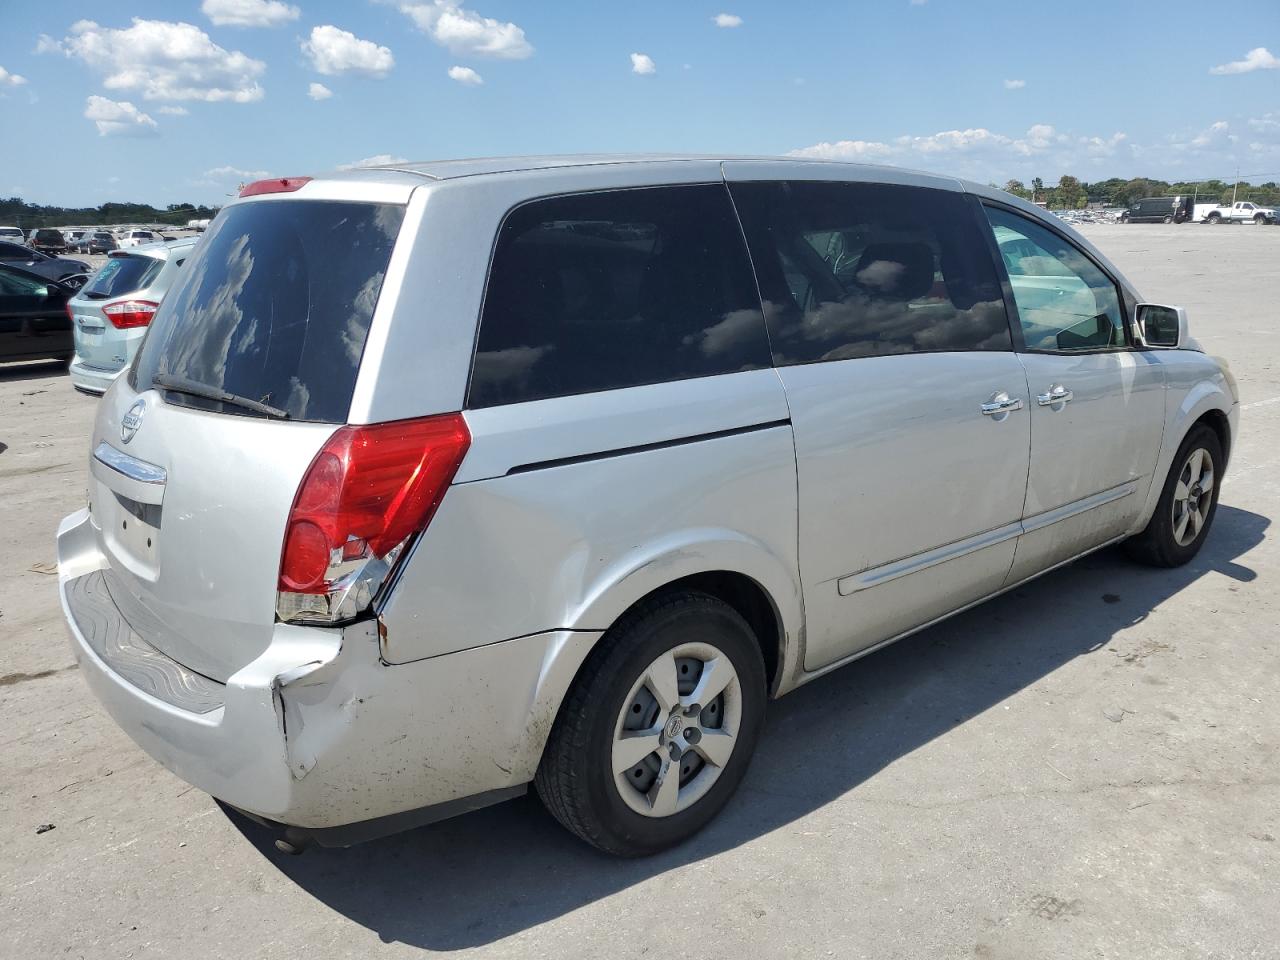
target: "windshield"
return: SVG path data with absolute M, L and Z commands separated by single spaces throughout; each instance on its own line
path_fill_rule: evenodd
M 181 380 L 285 411 L 291 419 L 345 423 L 369 326 L 404 210 L 401 205 L 276 199 L 233 205 L 215 219 L 162 303 L 135 360 L 130 382 L 140 391 L 151 389 L 157 376 L 170 383 Z M 219 412 L 245 415 L 248 408 L 188 392 L 166 391 L 166 401 Z

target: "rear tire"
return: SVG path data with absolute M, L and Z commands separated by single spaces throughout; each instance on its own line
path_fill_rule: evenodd
M 1146 528 L 1124 544 L 1131 557 L 1148 565 L 1171 568 L 1186 564 L 1198 553 L 1206 538 L 1216 513 L 1223 463 L 1222 449 L 1217 434 L 1208 426 L 1200 424 L 1188 434 L 1175 455 L 1155 510 Z
M 766 702 L 766 679 L 760 647 L 749 625 L 732 607 L 705 593 L 682 591 L 656 596 L 628 613 L 608 631 L 587 660 L 560 709 L 533 784 L 549 812 L 572 833 L 601 850 L 622 857 L 646 856 L 680 843 L 699 831 L 723 808 L 743 778 L 760 735 Z
M 1162 223 L 1169 224 L 1173 222 L 1173 216 L 1165 216 Z

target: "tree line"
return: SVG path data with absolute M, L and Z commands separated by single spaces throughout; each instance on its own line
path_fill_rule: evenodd
M 58 206 L 47 206 L 28 203 L 18 197 L 0 199 L 0 224 L 16 226 L 26 229 L 75 225 L 109 225 L 129 223 L 152 223 L 183 226 L 190 220 L 213 218 L 218 208 L 191 204 L 170 204 L 162 210 L 147 204 L 129 203 L 105 203 L 96 207 L 69 208 Z
M 1025 199 L 1044 202 L 1050 209 L 1081 209 L 1091 202 L 1100 202 L 1115 206 L 1128 206 L 1141 198 L 1181 195 L 1197 196 L 1198 202 L 1215 203 L 1231 203 L 1236 185 L 1219 180 L 1169 182 L 1151 178 L 1115 178 L 1094 182 L 1086 182 L 1065 174 L 1056 186 L 1046 186 L 1040 178 L 1035 178 L 1029 186 L 1018 180 L 1009 180 L 1001 189 Z M 1280 205 L 1280 188 L 1273 180 L 1257 185 L 1241 182 L 1235 192 L 1235 199 L 1252 201 L 1266 205 Z

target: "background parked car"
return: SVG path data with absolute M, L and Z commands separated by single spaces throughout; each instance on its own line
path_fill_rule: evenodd
M 67 301 L 73 292 L 69 287 L 7 263 L 0 263 L 0 362 L 6 361 L 69 357 L 73 349 L 70 320 L 66 308 Z
M 76 252 L 91 254 L 102 254 L 117 249 L 116 238 L 109 231 L 93 231 L 87 233 L 76 242 L 74 248 Z
M 1245 223 L 1250 221 L 1259 225 L 1277 222 L 1277 212 L 1275 208 L 1267 207 L 1247 201 L 1239 201 L 1232 204 L 1213 207 L 1204 214 L 1204 222 L 1211 224 L 1217 224 L 1225 222 Z
M 41 252 L 51 254 L 60 254 L 66 252 L 67 248 L 65 239 L 61 231 L 53 228 L 41 228 L 32 231 L 29 238 L 29 246 Z
M 20 244 L 25 244 L 26 240 L 26 236 L 20 228 L 13 226 L 0 226 L 0 241 L 12 242 Z
M 69 369 L 72 385 L 83 392 L 102 393 L 130 363 L 156 309 L 196 242 L 196 237 L 111 252 L 106 263 L 68 304 L 68 313 L 72 316 L 75 353 Z
M 9 264 L 48 279 L 59 280 L 77 274 L 87 274 L 92 272 L 90 265 L 82 261 L 63 257 L 53 257 L 23 245 L 0 240 L 0 262 Z
M 151 230 L 131 229 L 121 233 L 117 241 L 118 248 L 123 249 L 162 241 L 162 236 Z
M 1182 196 L 1145 198 L 1135 201 L 1120 217 L 1122 222 L 1133 223 L 1182 223 L 1193 218 L 1193 198 Z

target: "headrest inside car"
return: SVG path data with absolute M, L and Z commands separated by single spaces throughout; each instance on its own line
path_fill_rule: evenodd
M 901 300 L 912 300 L 925 296 L 934 284 L 934 256 L 931 248 L 925 243 L 896 242 L 871 244 L 862 252 L 856 272 L 856 279 L 860 286 L 873 296 Z

